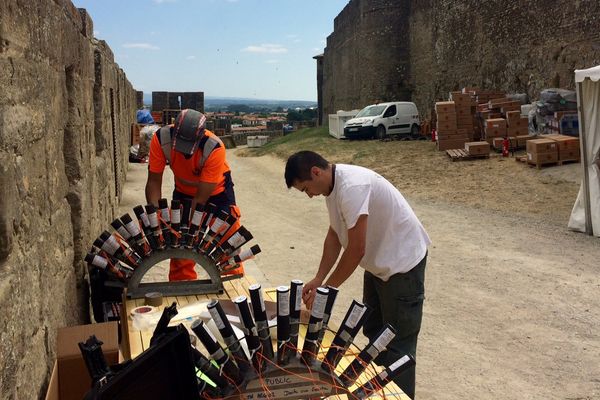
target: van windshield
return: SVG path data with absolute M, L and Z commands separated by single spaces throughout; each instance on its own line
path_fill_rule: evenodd
M 385 107 L 384 105 L 372 105 L 374 106 L 369 106 L 361 110 L 355 117 L 355 118 L 366 117 L 370 117 L 379 115 L 384 111 Z

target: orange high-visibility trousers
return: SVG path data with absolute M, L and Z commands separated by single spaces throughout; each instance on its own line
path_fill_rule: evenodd
M 197 280 L 197 275 L 195 268 L 195 260 L 174 258 L 170 260 L 169 281 Z M 228 233 L 219 243 L 221 243 L 229 238 L 241 225 L 239 221 L 241 214 L 237 205 L 230 206 L 230 213 L 236 217 L 237 217 L 236 221 L 232 226 Z M 225 273 L 221 276 L 243 274 L 244 272 L 243 263 L 239 267 Z

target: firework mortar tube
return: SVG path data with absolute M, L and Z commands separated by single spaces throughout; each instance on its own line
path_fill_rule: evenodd
M 260 373 L 264 370 L 264 364 L 262 358 L 262 352 L 260 338 L 259 340 L 257 329 L 250 310 L 246 296 L 240 296 L 233 300 L 238 309 L 244 332 L 252 364 L 257 372 Z
M 139 223 L 133 220 L 129 214 L 125 214 L 120 217 L 121 221 L 136 243 L 136 244 L 141 251 L 140 255 L 146 256 L 151 253 L 151 248 L 149 244 L 146 240 L 142 230 L 140 228 Z
M 198 234 L 198 231 L 206 215 L 204 211 L 204 204 L 196 204 L 196 206 L 190 222 L 188 230 L 185 237 L 185 247 L 188 249 L 192 249 L 194 246 L 194 242 Z
M 186 198 L 181 201 L 182 206 L 181 219 L 180 231 L 182 235 L 182 241 L 184 245 L 185 239 L 188 233 L 190 216 L 192 200 Z
M 216 260 L 220 263 L 226 261 L 233 252 L 237 250 L 242 246 L 253 238 L 252 234 L 243 226 L 240 226 L 227 240 L 217 246 L 213 252 L 211 253 L 211 257 Z
M 322 369 L 328 372 L 332 372 L 348 349 L 357 334 L 362 327 L 370 311 L 367 306 L 355 300 L 353 300 L 329 348 L 321 365 Z
M 237 255 L 231 258 L 227 261 L 223 263 L 216 265 L 223 271 L 227 271 L 236 267 L 241 263 L 247 260 L 252 258 L 261 252 L 259 245 L 255 245 L 250 248 L 242 251 Z
M 133 237 L 123 224 L 121 220 L 117 218 L 111 222 L 111 226 L 112 226 L 116 233 L 118 233 L 120 236 L 135 253 L 135 255 L 139 262 L 141 259 L 141 257 L 144 253 L 143 249 L 138 245 Z
M 171 247 L 172 239 L 172 235 L 170 226 L 171 220 L 170 216 L 170 212 L 168 204 L 168 200 L 165 198 L 161 198 L 158 202 L 160 217 L 162 222 L 161 226 L 163 239 L 164 239 L 166 247 Z
M 133 210 L 138 220 L 138 221 L 142 228 L 144 235 L 150 246 L 152 250 L 157 250 L 158 245 L 155 241 L 150 225 L 150 222 L 146 213 L 142 205 L 137 205 Z
M 179 200 L 171 200 L 171 226 L 172 230 L 171 236 L 171 248 L 180 248 L 181 226 L 181 204 Z
M 339 291 L 338 289 L 332 286 L 326 286 L 329 291 L 324 311 L 323 318 L 322 327 L 319 332 L 318 343 L 319 348 L 324 336 L 327 329 L 333 307 Z
M 209 330 L 206 327 L 204 323 L 201 319 L 198 319 L 192 323 L 191 328 L 194 333 L 200 340 L 209 353 L 211 358 L 220 366 L 221 375 L 223 375 L 227 378 L 233 380 L 236 384 L 240 384 L 243 380 L 243 378 L 238 367 L 227 354 L 219 343 Z
M 145 207 L 153 237 L 158 249 L 162 250 L 166 248 L 164 240 L 162 236 L 162 231 L 160 225 L 156 208 L 151 204 L 145 205 Z
M 298 345 L 298 340 L 300 319 L 302 299 L 303 281 L 299 280 L 292 280 L 290 287 L 290 343 L 293 347 L 297 349 Z
M 292 353 L 292 350 L 289 345 L 290 339 L 290 304 L 289 300 L 290 294 L 290 288 L 287 286 L 279 286 L 277 289 L 277 362 L 279 366 L 284 366 L 288 364 Z
M 311 365 L 318 351 L 318 345 L 319 347 L 318 339 L 322 324 L 323 315 L 326 304 L 329 291 L 327 288 L 319 287 L 316 291 L 316 295 L 313 304 L 306 333 L 301 355 L 302 361 L 307 365 Z
M 384 387 L 390 382 L 416 364 L 415 359 L 409 354 L 403 356 L 382 371 L 376 376 L 367 382 L 362 386 L 357 389 L 351 394 L 361 399 L 368 397 Z
M 274 354 L 271 336 L 268 324 L 268 319 L 264 301 L 260 284 L 253 284 L 248 287 L 253 313 L 257 328 L 258 333 L 262 346 L 262 350 L 263 354 L 267 359 L 272 360 L 274 359 Z
M 250 368 L 250 363 L 237 338 L 231 324 L 218 300 L 212 300 L 207 304 L 207 308 L 221 335 L 230 352 L 234 357 L 236 362 L 242 371 L 248 371 Z
M 376 336 L 374 340 L 369 343 L 343 372 L 340 377 L 341 380 L 347 388 L 352 385 L 354 382 L 366 368 L 373 359 L 378 356 L 380 352 L 384 351 L 395 336 L 395 329 L 387 323 Z

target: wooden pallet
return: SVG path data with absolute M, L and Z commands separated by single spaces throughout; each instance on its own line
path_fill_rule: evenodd
M 468 153 L 463 149 L 449 149 L 445 151 L 447 152 L 446 153 L 450 158 L 453 162 L 456 161 L 462 161 L 467 160 L 478 159 L 489 158 L 489 154 L 476 155 L 472 155 Z
M 553 162 L 540 163 L 532 162 L 527 159 L 527 156 L 521 156 L 519 157 L 515 157 L 515 161 L 520 162 L 526 163 L 528 165 L 532 168 L 535 167 L 539 170 L 543 167 L 552 166 L 561 166 L 564 164 L 573 163 L 577 163 L 581 161 L 578 159 L 571 159 L 561 160 Z

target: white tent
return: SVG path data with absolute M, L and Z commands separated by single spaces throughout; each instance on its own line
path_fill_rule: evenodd
M 582 172 L 582 184 L 572 211 L 568 226 L 572 230 L 584 232 L 590 235 L 600 236 L 600 66 L 588 69 L 575 71 L 575 76 L 578 106 Z

